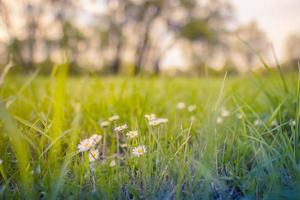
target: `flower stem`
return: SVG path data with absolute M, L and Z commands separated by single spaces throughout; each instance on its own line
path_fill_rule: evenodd
M 106 136 L 107 138 L 106 133 L 106 127 L 104 130 L 103 142 L 102 149 L 102 154 L 104 158 L 106 155 Z
M 116 136 L 116 150 L 117 156 L 118 156 L 120 152 L 119 151 L 119 134 L 117 131 Z
M 94 192 L 96 191 L 95 179 L 94 170 L 95 170 L 92 165 L 93 164 L 89 163 L 90 175 L 90 183 L 91 191 Z

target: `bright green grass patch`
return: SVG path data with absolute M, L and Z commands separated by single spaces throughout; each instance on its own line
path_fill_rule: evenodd
M 68 77 L 63 70 L 53 77 L 40 77 L 35 74 L 30 76 L 9 76 L 0 91 L 1 97 L 0 121 L 0 148 L 2 163 L 0 167 L 0 196 L 7 198 L 35 198 L 58 199 L 72 198 L 79 199 L 89 198 L 102 199 L 210 199 L 270 198 L 278 197 L 285 198 L 297 198 L 299 191 L 300 154 L 298 121 L 299 117 L 299 102 L 298 81 L 296 76 L 290 75 L 286 78 L 288 91 L 282 85 L 278 76 L 217 79 L 176 78 L 132 78 L 122 77 L 112 78 L 90 77 Z M 103 137 L 97 148 L 101 154 L 95 162 L 89 162 L 88 152 L 78 153 L 77 144 L 94 134 L 99 134 Z M 138 136 L 132 140 L 126 137 L 127 131 L 119 133 L 119 141 L 113 128 L 126 123 L 129 130 L 138 130 Z M 168 118 L 168 123 L 152 127 L 143 115 L 155 113 L 157 117 Z M 105 129 L 98 124 L 114 115 L 119 115 L 120 119 Z M 139 145 L 144 145 L 147 152 L 139 157 L 132 155 L 132 149 Z M 178 102 L 184 102 L 186 107 L 180 111 L 176 107 Z M 197 105 L 196 111 L 188 111 L 189 105 Z

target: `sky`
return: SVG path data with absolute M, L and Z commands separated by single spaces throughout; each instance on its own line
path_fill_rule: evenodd
M 260 28 L 265 31 L 268 37 L 274 46 L 276 53 L 280 59 L 284 59 L 284 44 L 285 40 L 291 33 L 300 32 L 300 0 L 231 0 L 235 8 L 237 22 L 243 24 L 253 20 L 257 21 Z

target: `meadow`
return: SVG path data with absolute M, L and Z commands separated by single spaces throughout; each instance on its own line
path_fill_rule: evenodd
M 36 73 L 25 75 L 9 75 L 0 89 L 1 102 L 0 107 L 0 160 L 0 199 L 184 199 L 298 199 L 300 195 L 300 166 L 299 121 L 300 108 L 299 89 L 299 80 L 296 74 L 290 74 L 283 77 L 276 73 L 265 75 L 250 75 L 242 77 L 207 78 L 163 78 L 101 77 L 89 75 L 77 77 L 68 76 L 66 68 L 62 65 L 49 77 L 43 77 Z

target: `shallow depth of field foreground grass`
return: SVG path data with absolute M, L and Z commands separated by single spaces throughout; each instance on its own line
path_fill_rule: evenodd
M 0 114 L 0 158 L 2 162 L 0 166 L 0 198 L 55 199 L 86 199 L 90 198 L 101 199 L 253 199 L 261 198 L 272 199 L 284 198 L 296 199 L 300 197 L 300 171 L 299 116 L 300 112 L 298 78 L 293 75 L 285 76 L 284 81 L 276 74 L 264 77 L 251 76 L 243 78 L 209 79 L 170 78 L 135 78 L 68 77 L 62 67 L 51 77 L 41 77 L 35 74 L 26 76 L 9 76 L 0 90 L 1 95 Z M 97 134 L 102 136 L 91 142 L 90 136 Z M 118 114 L 119 119 L 115 116 L 108 125 L 109 118 Z M 141 149 L 133 149 L 139 145 Z

